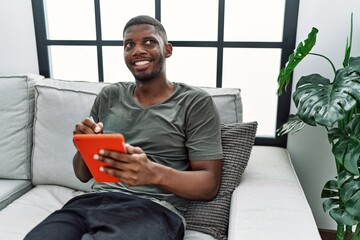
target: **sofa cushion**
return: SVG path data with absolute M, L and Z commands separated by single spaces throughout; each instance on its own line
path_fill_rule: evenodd
M 0 179 L 0 190 L 1 188 L 0 195 L 0 210 L 1 210 L 11 203 L 13 201 L 31 189 L 32 187 L 30 180 L 18 180 Z
M 20 75 L 16 76 L 0 76 L 0 121 L 2 124 L 2 128 L 0 132 L 0 144 L 1 148 L 0 155 L 0 178 L 13 179 L 30 179 L 30 161 L 32 142 L 32 134 L 34 107 L 34 83 L 42 78 L 41 76 L 31 75 Z
M 240 185 L 234 191 L 232 197 L 232 202 L 230 210 L 230 223 L 228 231 L 228 235 L 229 239 L 245 239 L 308 240 L 321 240 L 318 229 L 311 210 L 296 173 L 289 154 L 288 150 L 284 148 L 271 146 L 254 146 L 246 170 L 243 175 Z
M 220 114 L 220 118 L 222 123 L 226 124 L 233 123 L 239 123 L 243 121 L 243 115 L 242 117 L 243 112 L 242 107 L 241 93 L 240 89 L 236 88 L 215 88 L 203 87 L 202 89 L 206 91 L 211 95 Z
M 13 202 L 7 207 L 0 211 L 0 239 L 13 240 L 22 240 L 28 232 L 53 212 L 59 209 L 70 199 L 84 193 L 81 191 L 76 191 L 72 189 L 64 187 L 51 185 L 41 185 L 35 187 Z M 43 239 L 47 239 L 45 235 Z
M 44 184 L 50 184 L 59 185 L 81 190 L 90 190 L 91 182 L 85 184 L 80 182 L 75 176 L 72 165 L 72 159 L 76 151 L 72 141 L 72 136 L 75 124 L 81 121 L 89 115 L 91 107 L 97 94 L 105 84 L 99 83 L 66 81 L 51 79 L 45 79 L 35 86 L 36 94 L 36 104 L 34 124 L 34 145 L 32 165 L 32 180 L 35 185 Z
M 61 208 L 67 201 L 76 196 L 83 194 L 83 192 L 64 187 L 51 185 L 39 185 L 32 189 L 23 196 L 15 201 L 5 209 L 0 212 L 0 229 L 1 235 L 0 239 L 22 240 L 28 232 L 53 212 Z M 186 231 L 185 233 L 184 240 L 215 240 L 212 236 L 200 232 L 192 231 Z
M 191 201 L 188 209 L 185 213 L 185 218 L 187 222 L 187 229 L 204 232 L 212 235 L 217 239 L 227 239 L 227 234 L 230 206 L 232 194 L 235 188 L 239 185 L 241 177 L 247 165 L 255 139 L 257 126 L 257 122 L 251 122 L 247 123 L 222 124 L 222 136 L 221 137 L 224 155 L 222 163 L 222 176 L 221 183 L 218 195 L 211 201 Z

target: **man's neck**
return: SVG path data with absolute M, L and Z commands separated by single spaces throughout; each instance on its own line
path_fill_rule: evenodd
M 174 90 L 174 84 L 166 79 L 165 77 L 164 79 L 160 79 L 154 80 L 147 82 L 143 82 L 136 80 L 136 86 L 134 90 L 133 96 L 136 101 L 141 105 L 145 107 L 147 107 L 155 105 L 160 103 L 169 98 L 172 94 Z

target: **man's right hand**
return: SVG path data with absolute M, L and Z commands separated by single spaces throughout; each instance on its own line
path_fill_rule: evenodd
M 86 118 L 81 122 L 76 124 L 75 128 L 73 131 L 73 135 L 78 134 L 102 134 L 103 132 L 103 123 L 99 122 L 100 123 L 93 122 L 95 121 L 91 118 Z M 83 181 L 81 182 L 86 182 L 92 178 L 92 174 L 91 174 L 82 157 L 78 150 L 73 159 L 73 166 L 75 174 L 79 180 Z
M 97 123 L 96 124 L 92 118 L 86 118 L 81 122 L 76 124 L 75 128 L 73 132 L 74 136 L 76 134 L 98 134 L 103 133 L 103 123 L 101 122 Z

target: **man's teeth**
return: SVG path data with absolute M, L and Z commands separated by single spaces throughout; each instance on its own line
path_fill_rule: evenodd
M 148 64 L 150 61 L 138 61 L 140 62 L 135 62 L 136 67 L 137 66 L 140 66 Z

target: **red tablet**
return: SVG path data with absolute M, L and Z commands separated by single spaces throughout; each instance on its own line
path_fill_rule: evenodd
M 74 143 L 84 159 L 85 162 L 94 178 L 98 182 L 119 182 L 119 179 L 113 176 L 103 172 L 99 170 L 101 166 L 108 166 L 106 163 L 96 160 L 92 157 L 96 154 L 98 154 L 100 149 L 112 150 L 121 152 L 125 153 L 126 151 L 124 145 L 124 138 L 122 134 L 117 133 L 115 134 L 79 134 L 73 135 L 73 139 Z

